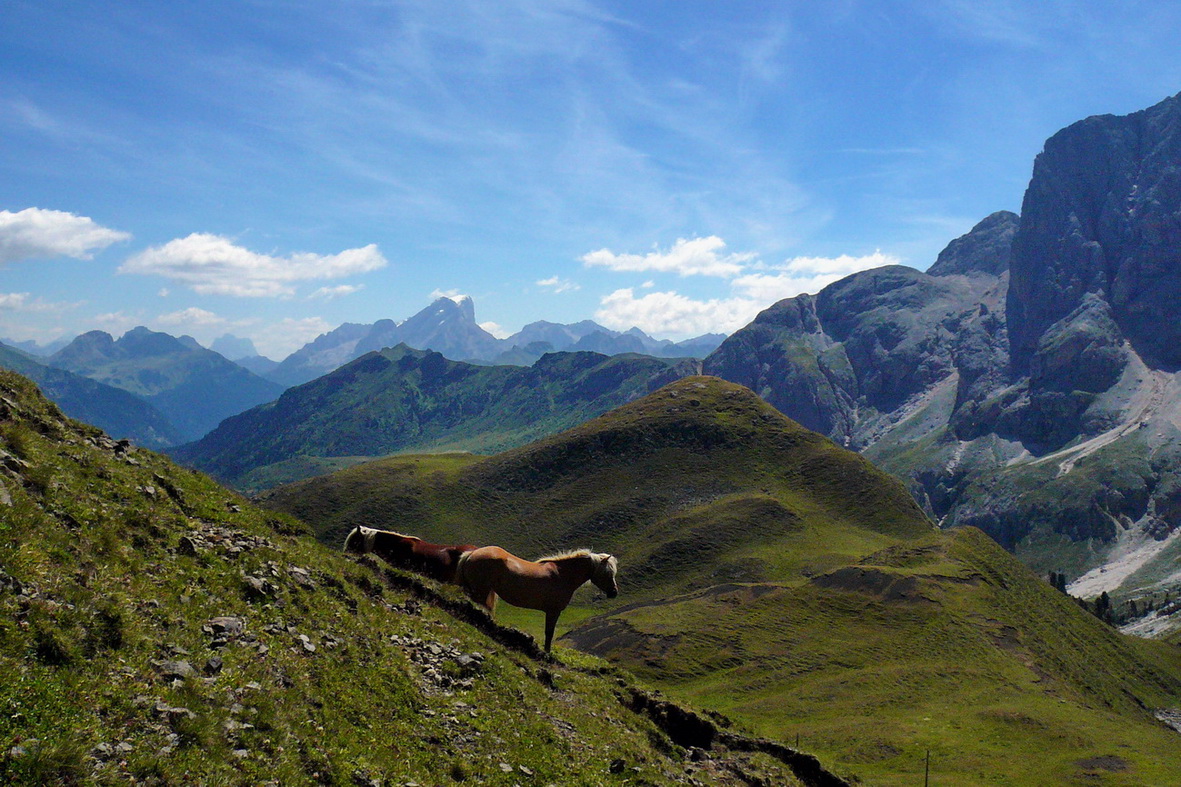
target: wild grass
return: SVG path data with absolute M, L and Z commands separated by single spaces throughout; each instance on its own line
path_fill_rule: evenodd
M 417 533 L 432 540 L 498 543 L 528 558 L 557 547 L 592 546 L 620 557 L 620 597 L 612 603 L 585 589 L 560 621 L 562 659 L 572 656 L 565 643 L 606 657 L 686 701 L 730 715 L 769 737 L 800 746 L 871 784 L 918 784 L 930 749 L 934 783 L 1059 784 L 1181 784 L 1176 735 L 1151 717 L 1153 708 L 1181 707 L 1181 651 L 1121 636 L 1054 590 L 976 529 L 937 532 L 898 484 L 859 457 L 805 431 L 733 386 L 691 378 L 574 430 L 495 457 L 423 456 L 390 458 L 275 491 L 265 503 L 301 516 L 330 544 L 357 523 Z M 501 605 L 497 614 L 539 636 L 540 615 Z
M 48 484 L 25 484 L 23 472 L 0 475 L 11 502 L 0 513 L 0 783 L 19 785 L 90 783 L 315 784 L 393 783 L 555 784 L 680 783 L 689 770 L 704 784 L 734 783 L 733 771 L 690 763 L 652 722 L 619 704 L 620 681 L 557 662 L 541 681 L 541 665 L 444 612 L 386 584 L 381 572 L 316 543 L 297 520 L 256 508 L 235 494 L 148 451 L 120 448 L 96 430 L 65 421 L 25 380 L 0 371 L 0 422 L 28 428 L 0 430 L 0 449 L 42 472 Z M 219 643 L 210 622 L 226 615 L 242 620 L 243 632 Z M 786 768 L 763 762 L 770 783 L 796 783 Z M 478 654 L 477 667 L 462 666 L 453 654 Z M 624 774 L 611 772 L 616 759 L 627 765 Z

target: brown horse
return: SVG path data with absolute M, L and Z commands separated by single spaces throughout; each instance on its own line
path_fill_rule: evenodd
M 497 595 L 511 605 L 544 611 L 546 615 L 545 651 L 549 653 L 556 623 L 562 611 L 568 606 L 575 590 L 589 580 L 610 598 L 615 598 L 619 592 L 616 581 L 617 559 L 613 556 L 584 549 L 541 558 L 534 563 L 517 557 L 497 546 L 487 546 L 464 554 L 460 557 L 456 581 L 474 601 L 494 613 Z
M 413 571 L 443 582 L 454 583 L 456 579 L 456 569 L 462 555 L 476 549 L 475 544 L 445 545 L 429 543 L 415 536 L 408 536 L 396 532 L 356 526 L 347 536 L 343 546 L 344 551 L 356 554 L 374 553 L 396 567 Z

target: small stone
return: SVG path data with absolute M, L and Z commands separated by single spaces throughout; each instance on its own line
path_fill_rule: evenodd
M 188 661 L 183 660 L 179 661 L 165 660 L 152 663 L 165 678 L 178 678 L 183 679 L 197 676 L 197 672 Z
M 134 746 L 130 743 L 125 741 L 117 744 L 114 746 L 115 751 L 121 754 L 125 754 L 130 752 L 134 750 Z
M 222 670 L 224 662 L 220 656 L 214 655 L 207 660 L 203 670 L 205 674 L 210 676 L 218 674 Z
M 609 764 L 609 772 L 613 774 L 620 774 L 626 769 L 626 762 L 621 758 L 616 758 Z
M 518 770 L 525 775 L 530 777 L 534 775 L 534 772 L 526 766 L 521 765 L 518 766 Z
M 241 618 L 228 616 L 212 618 L 207 625 L 211 633 L 216 634 L 225 634 L 231 636 L 235 636 L 242 633 L 244 629 L 244 622 Z
M 500 762 L 499 765 L 500 770 L 505 773 L 510 773 L 513 771 L 513 767 L 509 763 Z

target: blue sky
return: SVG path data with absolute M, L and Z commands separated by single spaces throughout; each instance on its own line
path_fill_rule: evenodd
M 762 307 L 861 268 L 895 261 L 925 269 L 947 242 L 996 209 L 1018 210 L 1035 154 L 1055 130 L 1092 114 L 1135 112 L 1181 90 L 1181 3 L 927 0 L 912 2 L 593 2 L 588 0 L 453 2 L 70 2 L 6 0 L 0 6 L 0 336 L 43 341 L 100 327 L 115 334 L 140 324 L 208 342 L 225 332 L 253 338 L 261 351 L 277 359 L 339 323 L 407 318 L 440 294 L 471 294 L 479 319 L 503 335 L 537 319 L 568 322 L 589 318 L 673 338 L 740 327 Z

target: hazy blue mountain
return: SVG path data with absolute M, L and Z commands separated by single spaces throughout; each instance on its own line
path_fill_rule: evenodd
M 0 366 L 30 378 L 36 383 L 44 395 L 58 405 L 67 416 L 97 426 L 115 438 L 127 438 L 142 446 L 157 449 L 175 444 L 180 438 L 175 428 L 161 412 L 144 400 L 126 391 L 68 371 L 50 367 L 4 344 L 0 344 Z
M 276 397 L 283 391 L 281 387 L 250 372 L 213 351 L 164 333 L 138 326 L 117 340 L 105 332 L 94 331 L 81 335 L 48 359 L 49 364 L 136 394 L 159 409 L 174 426 L 182 439 L 196 439 L 210 430 L 224 418 Z
M 438 352 L 447 358 L 483 365 L 530 365 L 547 353 L 558 351 L 589 351 L 609 355 L 636 353 L 669 358 L 691 357 L 702 358 L 721 344 L 724 335 L 710 334 L 678 342 L 654 339 L 636 327 L 624 332 L 614 331 L 590 320 L 567 324 L 539 321 L 531 323 L 505 340 L 496 339 L 476 323 L 474 303 L 469 296 L 456 299 L 441 297 L 405 321 L 383 319 L 371 324 L 347 323 L 309 343 L 262 376 L 286 386 L 298 385 L 317 378 L 368 352 L 404 344 L 410 347 Z
M 219 353 L 228 359 L 235 362 L 242 358 L 259 356 L 252 339 L 239 337 L 227 333 L 214 340 L 210 347 L 214 351 Z
M 31 340 L 26 340 L 20 341 L 0 337 L 0 342 L 8 346 L 37 357 L 47 357 L 68 344 L 72 340 L 69 338 L 60 338 L 44 344 Z

